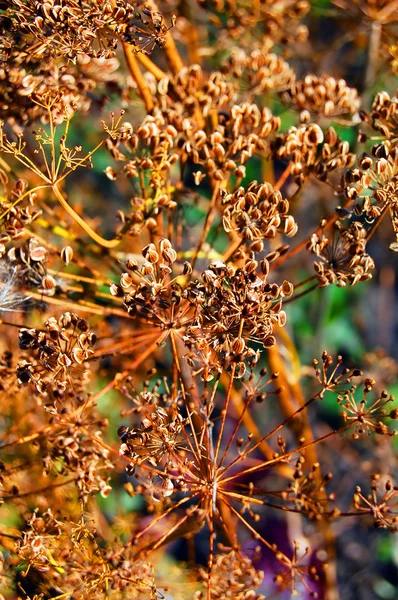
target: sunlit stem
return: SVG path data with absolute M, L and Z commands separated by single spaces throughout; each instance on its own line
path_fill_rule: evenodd
M 100 245 L 109 249 L 113 248 L 117 246 L 121 243 L 122 240 L 119 236 L 111 240 L 107 240 L 96 233 L 85 221 L 69 204 L 65 199 L 55 183 L 52 188 L 55 195 L 60 204 L 73 219 L 86 233 L 93 240 Z

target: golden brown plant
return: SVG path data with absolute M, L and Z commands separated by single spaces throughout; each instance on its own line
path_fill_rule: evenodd
M 390 252 L 398 249 L 398 129 L 396 89 L 387 68 L 380 78 L 383 43 L 394 57 L 395 2 L 333 2 L 372 25 L 363 90 L 353 80 L 352 59 L 358 72 L 364 64 L 356 25 L 349 30 L 347 60 L 331 59 L 339 44 L 326 48 L 317 4 L 301 0 L 162 2 L 77 0 L 0 0 L 0 516 L 0 599 L 225 599 L 256 600 L 293 596 L 337 600 L 354 575 L 347 571 L 350 543 L 336 541 L 336 533 L 366 548 L 375 535 L 355 528 L 358 521 L 392 533 L 397 531 L 397 489 L 392 482 L 396 463 L 393 422 L 398 419 L 396 400 L 385 388 L 396 385 L 397 365 L 393 347 L 373 351 L 370 340 L 379 331 L 394 330 L 395 273 Z M 335 6 L 329 19 L 338 38 L 340 12 Z M 328 67 L 326 76 L 316 61 L 320 54 Z

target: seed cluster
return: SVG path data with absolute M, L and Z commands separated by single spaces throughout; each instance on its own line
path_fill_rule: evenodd
M 214 261 L 202 275 L 202 281 L 193 282 L 189 292 L 189 298 L 199 308 L 193 324 L 188 327 L 187 334 L 198 338 L 197 342 L 200 346 L 204 341 L 226 360 L 239 363 L 244 372 L 243 362 L 255 356 L 255 350 L 250 346 L 256 341 L 266 348 L 274 345 L 276 341 L 273 333 L 276 326 L 284 326 L 286 322 L 286 315 L 282 308 L 282 300 L 291 296 L 293 289 L 289 282 L 284 281 L 281 286 L 269 283 L 267 273 L 269 266 L 265 258 L 261 263 L 261 273 L 257 273 L 258 263 L 253 259 L 247 261 L 243 268 L 228 266 L 221 261 Z
M 96 341 L 96 334 L 90 331 L 88 322 L 74 313 L 64 313 L 58 320 L 51 316 L 44 324 L 45 330 L 21 328 L 19 335 L 19 345 L 21 349 L 34 351 L 37 360 L 33 362 L 23 360 L 17 367 L 18 379 L 24 383 L 30 381 L 34 383 L 39 393 L 45 393 L 47 386 L 53 386 L 62 392 L 74 381 L 79 379 L 82 384 L 82 379 L 88 372 L 86 361 L 93 353 L 93 347 Z
M 333 11 L 326 3 L 303 0 L 200 0 L 196 3 L 146 0 L 0 0 L 0 598 L 99 600 L 231 599 L 254 600 L 275 597 L 321 598 L 360 597 L 383 590 L 383 574 L 361 545 L 377 546 L 376 530 L 397 531 L 396 454 L 393 443 L 398 407 L 390 391 L 397 377 L 394 254 L 398 249 L 398 106 L 396 87 L 397 0 L 333 0 Z M 375 576 L 364 593 L 347 568 L 363 573 L 370 567 Z M 315 354 L 314 341 L 331 347 L 308 366 Z M 334 524 L 346 542 L 334 547 Z
M 271 148 L 274 156 L 289 162 L 291 166 L 291 172 L 297 184 L 302 185 L 308 178 L 312 174 L 323 181 L 327 181 L 331 173 L 337 170 L 348 169 L 355 164 L 355 154 L 351 153 L 349 143 L 340 140 L 334 128 L 330 126 L 324 133 L 320 126 L 314 123 L 304 123 L 289 129 L 286 133 L 278 135 L 272 143 Z
M 289 202 L 283 198 L 279 191 L 273 189 L 272 185 L 266 182 L 261 184 L 253 181 L 246 190 L 241 186 L 232 194 L 225 193 L 222 202 L 225 207 L 223 215 L 223 228 L 228 233 L 233 231 L 239 234 L 243 240 L 248 243 L 250 248 L 258 252 L 263 249 L 263 241 L 275 238 L 278 232 L 283 233 L 288 237 L 293 237 L 297 232 L 297 226 L 293 216 L 289 214 Z
M 230 75 L 240 88 L 241 92 L 253 95 L 263 94 L 270 90 L 274 90 L 280 92 L 289 89 L 295 82 L 296 77 L 295 73 L 288 63 L 282 58 L 271 52 L 267 52 L 255 49 L 248 56 L 243 49 L 235 49 L 222 68 L 223 73 Z
M 352 223 L 348 229 L 342 228 L 341 224 L 337 222 L 330 237 L 323 235 L 313 234 L 308 245 L 309 251 L 317 255 L 323 261 L 314 263 L 317 278 L 322 287 L 335 283 L 341 288 L 348 284 L 354 285 L 371 277 L 370 271 L 375 267 L 373 260 L 366 251 L 366 230 L 357 222 Z
M 324 115 L 328 117 L 334 117 L 346 114 L 355 114 L 359 107 L 359 99 L 357 90 L 354 88 L 349 88 L 344 79 L 338 80 L 326 75 L 319 77 L 312 75 L 308 75 L 301 81 L 296 81 L 284 95 L 285 101 L 292 104 L 296 110 L 301 111 L 305 110 L 318 115 Z

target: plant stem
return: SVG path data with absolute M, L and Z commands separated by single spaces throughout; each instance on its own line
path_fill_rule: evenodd
M 130 44 L 124 43 L 123 48 L 124 53 L 128 67 L 133 78 L 137 85 L 140 94 L 144 102 L 147 112 L 151 113 L 154 107 L 154 103 L 151 92 L 145 81 L 138 64 L 136 58 L 135 54 Z

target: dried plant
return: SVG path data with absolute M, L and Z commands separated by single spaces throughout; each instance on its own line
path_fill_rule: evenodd
M 0 409 L 0 599 L 186 599 L 343 598 L 356 570 L 374 569 L 376 583 L 384 580 L 375 560 L 350 566 L 353 542 L 363 551 L 398 530 L 395 428 L 398 410 L 393 394 L 398 371 L 393 342 L 395 275 L 392 259 L 398 247 L 398 103 L 394 87 L 396 2 L 348 2 L 334 0 L 326 15 L 337 39 L 344 10 L 345 37 L 326 47 L 321 3 L 301 0 L 165 3 L 135 1 L 15 0 L 0 3 Z M 364 31 L 370 36 L 367 57 L 356 43 Z M 355 50 L 339 61 L 340 42 Z M 352 74 L 364 68 L 362 88 Z M 332 321 L 338 298 L 340 320 Z

